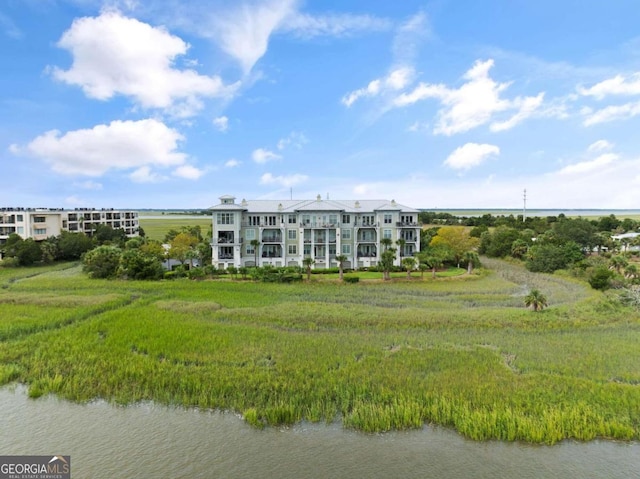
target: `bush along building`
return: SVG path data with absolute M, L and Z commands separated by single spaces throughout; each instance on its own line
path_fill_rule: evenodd
M 91 235 L 98 225 L 107 225 L 115 229 L 123 229 L 128 237 L 138 236 L 139 226 L 138 214 L 136 211 L 108 209 L 77 208 L 73 210 L 50 208 L 0 208 L 0 244 L 7 240 L 11 234 L 16 234 L 25 239 L 31 238 L 38 242 L 53 236 L 59 236 L 63 231 L 72 232 L 81 232 Z
M 420 250 L 420 226 L 418 222 L 419 210 L 398 204 L 393 200 L 323 200 L 320 195 L 314 200 L 243 200 L 237 204 L 235 196 L 220 196 L 220 203 L 211 207 L 213 224 L 212 251 L 212 264 L 219 268 L 250 266 L 302 266 L 305 258 L 311 258 L 315 269 L 338 267 L 337 256 L 342 255 L 348 257 L 343 267 L 355 269 L 376 266 L 385 248 L 392 247 L 397 250 L 395 264 L 400 265 L 403 257 L 412 256 Z

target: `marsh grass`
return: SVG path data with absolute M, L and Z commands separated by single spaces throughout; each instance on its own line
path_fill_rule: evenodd
M 89 280 L 78 270 L 48 271 L 9 284 L 0 295 L 0 384 L 18 380 L 28 384 L 31 397 L 52 393 L 78 402 L 101 398 L 122 404 L 144 401 L 237 411 L 254 427 L 309 421 L 342 421 L 345 427 L 370 432 L 422 427 L 426 422 L 452 427 L 473 439 L 519 440 L 551 444 L 566 438 L 588 440 L 598 437 L 628 440 L 640 437 L 640 315 L 581 284 L 556 277 L 532 276 L 514 265 L 497 262 L 477 275 L 431 281 L 379 282 L 348 284 L 330 280 L 300 284 L 271 284 L 225 281 L 136 282 Z M 550 307 L 537 315 L 523 308 L 522 299 L 532 281 L 550 297 Z

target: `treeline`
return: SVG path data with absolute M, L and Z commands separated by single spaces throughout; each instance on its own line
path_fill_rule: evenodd
M 553 224 L 569 219 L 562 213 L 556 216 L 530 216 L 523 220 L 523 215 L 498 215 L 484 214 L 480 216 L 458 216 L 443 212 L 432 212 L 424 211 L 419 214 L 419 221 L 425 225 L 455 225 L 493 228 L 503 226 L 520 230 L 529 229 L 541 234 L 551 228 Z M 640 222 L 631 218 L 620 219 L 612 214 L 587 221 L 598 231 L 607 232 L 614 234 L 637 230 L 640 226 Z
M 85 253 L 102 244 L 123 244 L 127 239 L 124 229 L 114 229 L 107 225 L 98 225 L 91 235 L 80 232 L 75 233 L 64 231 L 60 235 L 50 237 L 43 241 L 36 241 L 32 238 L 24 239 L 17 234 L 11 234 L 5 243 L 0 246 L 0 250 L 4 259 L 2 263 L 3 267 L 22 266 L 31 266 L 38 263 L 48 264 L 57 261 L 72 261 L 81 259 Z

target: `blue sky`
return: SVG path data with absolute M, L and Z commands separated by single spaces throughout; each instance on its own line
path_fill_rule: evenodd
M 636 0 L 547 0 L 321 1 L 269 0 L 260 1 L 170 0 L 4 0 L 0 5 L 0 55 L 5 62 L 0 80 L 0 206 L 159 208 L 204 208 L 216 204 L 220 195 L 233 194 L 239 199 L 314 198 L 317 194 L 334 199 L 391 199 L 418 208 L 520 208 L 525 187 L 529 208 L 640 208 L 640 32 L 637 27 L 640 5 Z

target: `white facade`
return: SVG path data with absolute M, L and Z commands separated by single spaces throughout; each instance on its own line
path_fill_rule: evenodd
M 250 266 L 262 266 L 302 266 L 305 257 L 314 259 L 314 268 L 338 267 L 336 256 L 343 255 L 348 258 L 344 268 L 363 268 L 377 265 L 382 251 L 381 239 L 388 238 L 392 240 L 394 248 L 398 250 L 395 264 L 400 264 L 402 257 L 412 256 L 420 250 L 420 226 L 418 222 L 419 210 L 398 204 L 392 200 L 324 200 L 319 196 L 314 200 L 243 200 L 238 204 L 233 196 L 222 196 L 220 204 L 210 208 L 213 215 L 212 264 L 219 268 Z M 401 252 L 397 240 L 405 241 Z
M 17 234 L 24 239 L 31 238 L 37 241 L 44 240 L 50 237 L 59 235 L 62 231 L 91 233 L 98 224 L 108 225 L 115 229 L 123 229 L 128 236 L 137 236 L 139 228 L 138 213 L 134 211 L 126 211 L 110 209 L 102 209 L 78 208 L 73 210 L 37 208 L 0 208 L 0 242 L 4 241 L 12 234 Z

